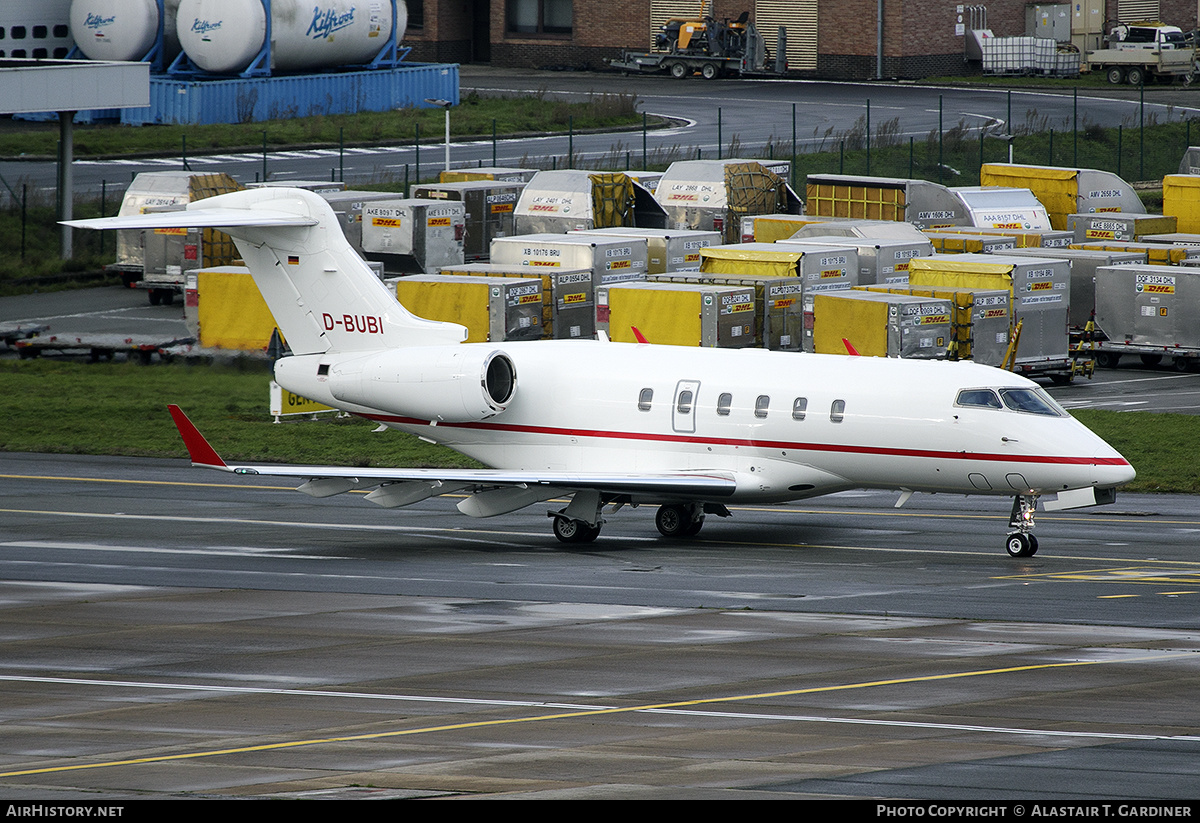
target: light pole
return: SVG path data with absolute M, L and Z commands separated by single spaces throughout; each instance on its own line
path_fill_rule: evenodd
M 445 99 L 426 98 L 425 102 L 431 105 L 443 108 L 445 113 L 445 171 L 450 172 L 450 122 L 449 111 L 453 103 Z

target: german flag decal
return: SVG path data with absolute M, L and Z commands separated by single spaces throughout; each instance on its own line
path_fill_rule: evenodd
M 300 259 L 298 255 L 289 255 L 287 261 L 288 265 L 299 265 Z

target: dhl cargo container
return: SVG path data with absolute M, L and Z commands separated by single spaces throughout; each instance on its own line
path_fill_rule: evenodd
M 466 264 L 462 266 L 444 268 L 442 274 L 463 276 L 533 278 L 541 279 L 543 290 L 543 337 L 560 339 L 591 338 L 595 335 L 595 307 L 594 294 L 597 277 L 591 270 L 583 269 L 538 268 L 516 265 L 506 266 L 497 264 Z
M 659 182 L 664 173 L 663 171 L 635 170 L 625 170 L 624 173 L 652 194 L 656 189 Z
M 524 279 L 497 277 L 466 277 L 450 275 L 412 275 L 396 280 L 396 295 L 402 305 L 415 315 L 432 320 L 458 323 L 466 327 L 469 333 L 465 342 L 489 342 L 535 340 L 542 338 L 541 322 L 543 301 L 541 280 L 537 278 Z
M 1022 323 L 1014 370 L 1027 376 L 1046 375 L 1057 381 L 1069 381 L 1073 373 L 1073 364 L 1069 353 L 1068 324 L 1070 301 L 1070 265 L 1066 260 L 1001 254 L 963 254 L 914 259 L 910 265 L 910 286 L 919 287 L 1006 289 L 1013 300 L 1013 321 Z
M 1177 175 L 1166 175 L 1163 179 L 1163 215 L 1176 217 L 1178 232 L 1200 233 L 1200 173 L 1200 169 L 1185 174 L 1181 166 L 1181 173 Z M 1184 162 L 1188 161 L 1188 156 L 1195 156 L 1200 163 L 1200 151 L 1193 147 L 1188 149 Z
M 464 259 L 469 262 L 489 259 L 491 239 L 514 235 L 514 212 L 516 203 L 525 183 L 486 181 L 469 181 L 452 183 L 426 184 L 414 187 L 412 195 L 416 198 L 462 202 L 465 208 L 464 245 Z
M 575 170 L 540 171 L 523 189 L 515 207 L 514 218 L 514 232 L 518 235 L 541 233 L 564 233 L 568 231 L 621 226 L 634 226 L 652 228 L 667 228 L 665 212 L 650 192 L 624 173 Z
M 1089 241 L 1081 243 L 1072 243 L 1071 249 L 1138 252 L 1145 253 L 1147 264 L 1160 265 L 1183 265 L 1200 263 L 1200 248 L 1185 246 L 1168 245 L 1160 243 L 1146 242 Z
M 698 270 L 700 265 L 700 253 L 701 249 L 721 244 L 720 234 L 716 232 L 680 229 L 620 228 L 590 229 L 584 233 L 605 237 L 632 237 L 645 239 L 647 243 L 647 274 L 656 274 L 677 271 Z
M 478 168 L 464 168 L 456 170 L 442 171 L 439 176 L 439 182 L 444 183 L 480 181 L 486 181 L 528 183 L 540 170 L 511 167 L 480 167 Z
M 806 214 L 846 218 L 908 222 L 921 229 L 945 226 L 970 226 L 970 217 L 964 202 L 948 188 L 928 181 L 896 178 L 828 174 L 815 175 L 809 174 L 807 180 Z
M 1184 232 L 1170 232 L 1159 234 L 1151 234 L 1145 235 L 1140 238 L 1141 242 L 1193 247 L 1194 246 L 1200 246 L 1200 233 Z
M 491 246 L 491 260 L 493 264 L 530 266 L 535 268 L 586 269 L 594 272 L 600 282 L 607 283 L 628 280 L 644 280 L 647 272 L 648 244 L 644 238 L 632 237 L 609 237 L 591 234 L 577 233 L 557 234 L 544 233 L 494 239 Z
M 806 215 L 778 214 L 769 214 L 765 215 L 748 215 L 742 218 L 741 242 L 774 242 L 791 237 L 803 227 L 812 223 L 823 223 L 827 218 Z
M 247 268 L 240 266 L 224 266 L 199 269 L 192 273 L 195 278 L 196 292 L 185 301 L 185 317 L 191 326 L 194 318 L 195 328 L 193 332 L 198 338 L 202 347 L 246 351 L 263 351 L 268 347 L 277 324 Z
M 1075 241 L 1074 232 L 1065 230 L 1060 231 L 1055 229 L 1037 230 L 1025 230 L 978 227 L 947 227 L 928 231 L 943 234 L 956 234 L 999 235 L 1014 238 L 1016 248 L 1066 248 Z
M 923 241 L 928 239 L 922 230 L 909 223 L 889 221 L 842 218 L 819 218 L 821 222 L 808 224 L 801 227 L 792 235 L 792 239 L 798 239 L 819 236 L 839 236 L 881 240 Z
M 943 359 L 953 340 L 952 327 L 953 308 L 949 300 L 892 293 L 851 290 L 816 295 L 814 302 L 814 351 L 825 354 L 848 354 L 847 342 L 859 356 L 896 357 L 914 359 Z
M 766 273 L 708 273 L 693 271 L 670 273 L 652 276 L 654 282 L 689 282 L 727 286 L 748 286 L 755 290 L 755 312 L 759 319 L 760 337 L 756 344 L 771 350 L 786 351 L 801 351 L 806 338 L 805 331 L 806 316 L 803 298 L 804 293 L 803 280 L 799 277 L 782 277 Z
M 186 272 L 200 268 L 231 265 L 239 258 L 236 249 L 229 235 L 214 229 L 169 229 L 117 231 L 116 262 L 106 268 L 119 274 L 126 285 L 147 289 L 150 304 L 170 303 L 184 291 Z M 226 173 L 198 174 L 186 171 L 139 172 L 124 194 L 118 216 L 128 216 L 163 210 L 181 209 L 191 202 L 244 188 Z
M 981 165 L 981 184 L 986 186 L 1022 187 L 1030 189 L 1048 211 L 1053 229 L 1064 230 L 1068 228 L 1068 219 L 1071 214 L 1120 213 L 1146 214 L 1146 210 L 1140 199 L 1130 185 L 1112 173 L 1091 169 L 990 163 Z
M 667 228 L 718 231 L 726 243 L 739 242 L 742 234 L 742 219 L 748 216 L 780 213 L 797 214 L 802 210 L 802 203 L 788 184 L 786 176 L 772 171 L 762 161 L 730 159 L 726 160 L 691 160 L 672 163 L 658 183 L 654 196 L 667 214 Z
M 884 291 L 896 294 L 908 294 L 920 297 L 931 297 L 948 300 L 953 307 L 952 330 L 953 340 L 948 350 L 948 359 L 968 359 L 979 363 L 998 367 L 1002 365 L 1008 348 L 1012 324 L 1012 302 L 1008 291 L 1004 289 L 945 289 L 930 287 L 895 287 L 875 286 L 866 288 L 870 291 Z
M 344 190 L 321 192 L 321 196 L 329 203 L 337 218 L 338 222 L 351 245 L 360 255 L 364 255 L 362 239 L 363 208 L 367 205 L 395 201 L 403 195 L 396 192 Z
M 328 193 L 341 192 L 346 190 L 346 185 L 343 181 L 293 180 L 263 181 L 257 181 L 245 184 L 247 189 L 262 188 L 300 188 L 317 194 L 324 195 Z
M 600 286 L 596 294 L 596 326 L 616 342 L 636 342 L 635 327 L 648 342 L 655 344 L 732 348 L 753 347 L 757 339 L 757 319 L 755 315 L 754 288 L 680 283 L 632 282 Z
M 989 186 L 955 187 L 950 190 L 963 202 L 969 216 L 971 226 L 983 228 L 996 228 L 1025 231 L 1048 230 L 1052 228 L 1048 212 L 1043 205 L 1028 188 L 1020 188 Z
M 1142 252 L 1125 252 L 1081 249 L 1055 249 L 1051 251 L 1036 249 L 1017 249 L 1004 254 L 1068 260 L 1071 269 L 1069 324 L 1072 329 L 1083 329 L 1091 318 L 1095 305 L 1095 272 L 1099 266 L 1146 264 L 1146 254 Z
M 462 203 L 420 199 L 397 199 L 364 204 L 362 214 L 363 255 L 381 261 L 389 273 L 420 272 L 433 273 L 445 266 L 464 264 L 465 207 Z
M 803 351 L 812 351 L 811 328 L 812 297 L 816 292 L 848 289 L 857 284 L 858 264 L 856 249 L 849 245 L 815 245 L 811 246 L 758 243 L 749 243 L 714 247 L 702 250 L 701 274 L 748 274 L 800 278 L 803 285 L 801 301 L 805 317 L 804 340 L 799 344 Z
M 1016 240 L 1011 237 L 1000 235 L 943 233 L 937 230 L 927 230 L 926 234 L 932 244 L 935 251 L 945 254 L 964 253 L 977 253 L 986 254 L 1002 252 L 1016 248 Z
M 933 245 L 927 238 L 909 241 L 847 237 L 843 238 L 831 235 L 797 238 L 779 241 L 780 245 L 845 245 L 856 249 L 858 253 L 859 268 L 858 273 L 858 285 L 891 284 L 903 285 L 908 282 L 909 261 L 917 257 L 930 256 L 933 252 Z
M 1183 176 L 1200 175 L 1200 147 L 1190 146 L 1185 150 L 1178 169 L 1178 175 Z
M 1190 370 L 1200 363 L 1200 272 L 1188 267 L 1144 265 L 1099 267 L 1096 272 L 1096 322 L 1107 339 L 1097 344 L 1096 361 L 1099 366 L 1115 367 L 1122 355 L 1139 355 L 1144 364 L 1152 366 L 1166 360 L 1179 371 Z
M 1115 242 L 1132 241 L 1142 241 L 1144 235 L 1160 234 L 1177 231 L 1177 222 L 1175 218 L 1160 215 L 1110 214 L 1075 214 L 1068 217 L 1068 230 L 1074 231 L 1074 242 L 1111 241 Z

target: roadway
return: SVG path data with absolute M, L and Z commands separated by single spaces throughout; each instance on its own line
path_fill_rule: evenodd
M 315 502 L 276 482 L 191 470 L 182 461 L 7 454 L 0 456 L 0 661 L 0 797 L 53 800 L 149 797 L 876 798 L 1068 801 L 1195 797 L 1200 789 L 1200 744 L 1194 713 L 1200 500 L 1179 496 L 1121 496 L 1115 506 L 1039 516 L 1040 554 L 1017 562 L 1002 552 L 1007 502 L 919 495 L 897 512 L 893 495 L 859 492 L 796 505 L 736 509 L 728 522 L 710 518 L 699 538 L 686 544 L 657 537 L 649 508 L 617 513 L 594 545 L 566 550 L 551 537 L 540 507 L 485 521 L 467 520 L 438 498 L 398 512 L 379 509 L 355 494 Z

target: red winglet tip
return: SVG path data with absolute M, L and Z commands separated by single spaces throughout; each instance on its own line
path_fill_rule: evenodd
M 227 465 L 185 414 L 177 405 L 171 404 L 168 409 L 189 453 L 192 464 L 226 469 Z
M 631 325 L 631 329 L 637 342 L 641 344 L 647 344 L 650 342 L 640 331 L 637 327 Z
M 852 345 L 848 339 L 842 337 L 842 341 L 849 355 L 856 356 L 860 356 L 860 354 Z

